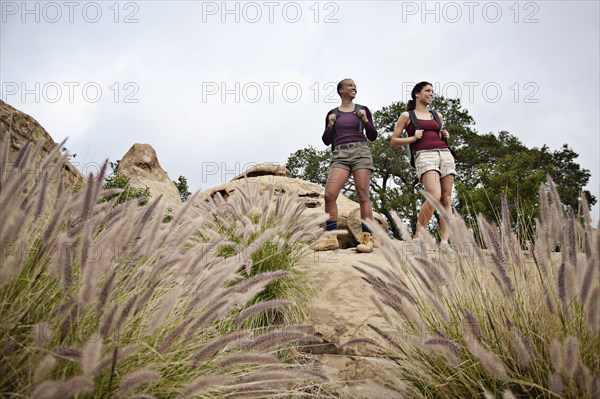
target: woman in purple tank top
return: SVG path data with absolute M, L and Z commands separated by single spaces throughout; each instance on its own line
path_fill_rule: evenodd
M 412 99 L 408 101 L 406 111 L 401 114 L 398 120 L 391 139 L 391 146 L 401 146 L 414 144 L 416 152 L 415 168 L 425 191 L 433 196 L 451 216 L 452 211 L 451 204 L 451 194 L 456 173 L 455 166 L 455 161 L 445 141 L 449 137 L 449 133 L 438 124 L 429 109 L 433 98 L 433 86 L 427 82 L 419 82 L 412 90 L 411 95 Z M 417 227 L 413 240 L 420 244 L 422 240 L 421 235 L 433 215 L 435 207 L 428 201 L 424 201 L 418 214 Z M 444 218 L 440 218 L 441 240 L 440 245 L 443 250 L 449 250 L 448 239 L 449 233 Z M 414 128 L 408 111 L 414 111 L 416 115 L 419 129 Z M 408 137 L 401 137 L 404 130 L 408 132 Z M 443 124 L 443 116 L 437 113 L 442 124 Z
M 378 133 L 374 125 L 371 113 L 367 107 L 353 102 L 357 92 L 355 82 L 351 79 L 344 79 L 337 85 L 337 91 L 341 98 L 342 102 L 340 106 L 328 112 L 325 121 L 325 128 L 322 138 L 323 142 L 332 147 L 332 156 L 329 174 L 325 189 L 325 211 L 330 215 L 326 223 L 326 231 L 333 231 L 337 229 L 338 211 L 336 202 L 342 188 L 352 173 L 360 208 L 360 214 L 363 221 L 372 219 L 372 209 L 370 201 L 370 185 L 373 162 L 370 150 L 367 144 L 367 138 L 373 142 L 377 137 Z M 363 222 L 360 243 L 355 249 L 359 252 L 372 252 L 373 244 L 371 232 Z M 314 245 L 312 249 L 321 251 L 339 249 L 339 244 L 336 233 L 329 233 L 325 240 Z

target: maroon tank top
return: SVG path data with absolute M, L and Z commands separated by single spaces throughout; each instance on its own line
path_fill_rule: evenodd
M 446 143 L 441 139 L 439 134 L 440 128 L 439 124 L 433 119 L 428 120 L 418 119 L 419 128 L 423 130 L 423 137 L 415 142 L 415 147 L 416 151 L 436 149 L 447 149 L 448 147 Z M 415 129 L 411 122 L 406 129 L 410 138 L 415 135 Z

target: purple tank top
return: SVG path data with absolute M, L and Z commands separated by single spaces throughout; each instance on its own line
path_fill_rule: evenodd
M 340 145 L 355 142 L 366 142 L 367 140 L 363 133 L 359 131 L 359 117 L 353 112 L 348 112 L 340 111 L 335 123 L 336 139 L 336 145 Z

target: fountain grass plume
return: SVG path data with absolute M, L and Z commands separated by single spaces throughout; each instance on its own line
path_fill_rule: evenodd
M 274 323 L 295 323 L 307 317 L 304 309 L 309 296 L 308 286 L 303 275 L 295 266 L 308 249 L 308 245 L 317 240 L 322 234 L 322 224 L 325 216 L 303 215 L 304 205 L 297 194 L 284 192 L 273 185 L 263 189 L 258 185 L 252 185 L 246 180 L 244 184 L 225 200 L 219 192 L 194 206 L 212 217 L 204 219 L 204 225 L 199 228 L 197 238 L 200 243 L 208 243 L 211 236 L 205 232 L 210 229 L 215 230 L 226 240 L 216 250 L 217 254 L 225 258 L 237 256 L 241 266 L 239 284 L 259 273 L 286 271 L 286 275 L 271 282 L 250 301 L 250 306 L 263 301 L 275 300 L 292 301 L 294 305 L 279 309 L 261 312 L 246 321 L 246 326 L 260 327 Z
M 255 355 L 271 355 L 299 339 L 296 334 L 275 326 L 263 331 L 241 328 L 229 322 L 248 306 L 246 315 L 259 308 L 267 313 L 284 310 L 289 299 L 284 297 L 261 306 L 255 297 L 269 285 L 281 279 L 277 266 L 281 265 L 286 276 L 294 273 L 293 262 L 310 240 L 310 235 L 294 234 L 303 227 L 296 223 L 291 230 L 277 224 L 280 217 L 297 218 L 297 198 L 287 197 L 280 201 L 280 214 L 273 215 L 274 204 L 256 228 L 256 235 L 232 251 L 229 259 L 220 255 L 227 226 L 214 223 L 215 217 L 231 226 L 241 224 L 247 209 L 261 209 L 266 197 L 253 191 L 243 194 L 226 211 L 213 204 L 195 208 L 193 201 L 174 214 L 170 223 L 164 223 L 160 198 L 142 207 L 135 202 L 101 201 L 105 167 L 78 192 L 64 186 L 62 179 L 48 180 L 41 165 L 57 165 L 59 171 L 66 160 L 56 149 L 40 163 L 33 161 L 41 155 L 40 149 L 26 144 L 14 163 L 8 163 L 8 133 L 0 141 L 0 165 L 13 167 L 18 173 L 2 173 L 0 179 L 0 207 L 7 215 L 0 227 L 2 284 L 0 288 L 0 345 L 4 367 L 0 377 L 0 395 L 40 397 L 93 397 L 118 395 L 169 398 L 200 391 L 200 380 L 221 381 L 209 390 L 215 395 L 244 388 L 239 373 L 249 378 L 258 371 L 236 361 L 226 368 L 218 366 L 227 357 L 244 355 L 242 346 L 255 341 Z M 284 388 L 291 396 L 307 387 L 307 374 L 297 365 L 284 364 L 275 356 L 277 361 L 268 365 L 275 371 L 284 369 L 292 381 Z M 253 281 L 237 292 L 231 288 L 240 282 L 243 260 L 262 267 L 253 271 Z M 277 258 L 271 247 L 279 248 L 283 239 L 286 258 Z M 307 232 L 320 232 L 315 218 L 305 227 Z M 216 240 L 216 244 L 196 239 L 199 231 Z M 201 243 L 212 249 L 199 257 L 197 252 Z M 280 385 L 267 381 L 264 389 L 281 389 Z M 217 298 L 224 302 L 215 309 L 209 301 Z M 260 236 L 270 228 L 274 228 L 261 240 Z M 228 345 L 223 337 L 234 338 Z M 314 375 L 315 384 L 322 379 Z
M 418 398 L 449 398 L 482 396 L 500 397 L 596 398 L 600 392 L 600 339 L 598 326 L 600 294 L 600 234 L 598 229 L 592 229 L 586 215 L 580 218 L 562 207 L 554 183 L 550 180 L 541 187 L 541 211 L 530 250 L 523 250 L 519 244 L 523 240 L 509 228 L 507 203 L 500 204 L 502 217 L 499 227 L 480 217 L 478 221 L 486 247 L 480 247 L 458 214 L 449 218 L 450 237 L 455 256 L 449 257 L 428 246 L 415 253 L 408 243 L 388 239 L 384 232 L 375 232 L 386 251 L 399 256 L 385 256 L 390 265 L 380 264 L 372 269 L 384 270 L 386 278 L 375 278 L 365 263 L 357 268 L 378 294 L 375 302 L 387 326 L 369 325 L 380 337 L 379 343 L 398 364 L 404 385 L 397 394 Z M 401 295 L 397 287 L 403 287 L 408 295 Z M 433 201 L 440 213 L 446 212 Z M 386 381 L 386 387 L 394 386 L 392 381 Z M 407 301 L 409 297 L 416 301 L 412 304 Z

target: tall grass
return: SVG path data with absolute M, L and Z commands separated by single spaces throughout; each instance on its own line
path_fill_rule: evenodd
M 268 283 L 265 288 L 249 301 L 250 305 L 260 304 L 263 308 L 265 301 L 270 301 L 277 306 L 260 310 L 256 307 L 254 312 L 246 318 L 244 325 L 253 328 L 257 328 L 281 324 L 297 323 L 306 319 L 306 307 L 310 294 L 305 277 L 295 266 L 308 248 L 307 244 L 317 239 L 322 233 L 321 226 L 327 216 L 318 214 L 306 215 L 304 211 L 304 204 L 293 195 L 285 193 L 278 195 L 273 184 L 269 190 L 261 192 L 258 185 L 250 186 L 247 181 L 245 186 L 237 189 L 236 194 L 231 196 L 227 202 L 218 194 L 198 205 L 200 213 L 207 216 L 197 236 L 199 242 L 206 244 L 218 236 L 223 240 L 214 246 L 217 254 L 225 258 L 236 257 L 243 266 L 239 271 L 240 277 L 232 284 L 239 284 L 258 275 L 266 273 L 283 273 L 282 277 Z M 280 306 L 288 301 L 292 306 Z M 269 175 L 261 178 L 268 179 Z
M 498 398 L 600 398 L 600 231 L 592 228 L 588 212 L 580 219 L 562 206 L 554 184 L 550 179 L 540 190 L 541 216 L 536 222 L 534 246 L 528 251 L 522 251 L 517 236 L 511 231 L 508 208 L 501 205 L 502 221 L 497 227 L 480 217 L 477 222 L 487 249 L 482 250 L 460 216 L 449 217 L 439 205 L 438 210 L 450 223 L 454 252 L 441 252 L 428 244 L 420 248 L 390 240 L 377 229 L 389 265 L 364 264 L 357 267 L 379 294 L 373 298 L 387 324 L 370 326 L 381 338 L 379 343 L 398 364 L 402 379 L 382 383 L 411 398 L 467 398 L 475 397 Z
M 14 163 L 8 161 L 9 143 L 5 134 L 0 145 L 0 206 L 3 218 L 0 228 L 1 263 L 0 268 L 0 397 L 64 398 L 73 397 L 186 397 L 196 395 L 207 397 L 273 397 L 294 395 L 323 378 L 320 374 L 282 362 L 277 355 L 280 349 L 300 340 L 312 340 L 301 325 L 258 331 L 240 327 L 253 310 L 247 306 L 268 285 L 287 275 L 288 271 L 270 272 L 257 269 L 252 277 L 240 283 L 240 270 L 253 270 L 254 262 L 243 255 L 224 258 L 215 250 L 228 242 L 214 226 L 218 211 L 209 205 L 201 212 L 192 212 L 193 198 L 167 223 L 163 223 L 161 199 L 157 198 L 140 208 L 135 200 L 120 204 L 98 200 L 117 191 L 102 191 L 106 164 L 98 176 L 89 175 L 86 188 L 76 193 L 64 186 L 59 176 L 47 172 L 60 169 L 65 160 L 57 149 L 38 166 L 32 162 L 39 150 L 26 145 Z M 236 254 L 260 252 L 261 243 L 284 241 L 288 246 L 303 240 L 299 237 L 278 236 L 283 230 L 259 231 L 252 240 L 244 240 L 234 247 Z M 287 215 L 290 224 L 297 222 L 292 199 L 285 197 L 279 205 L 284 207 L 274 218 Z M 264 302 L 260 310 L 282 309 L 288 302 Z M 240 323 L 223 328 L 223 323 L 230 320 L 235 313 Z M 200 231 L 211 238 L 200 243 L 196 235 Z M 242 203 L 254 201 L 247 194 L 239 196 Z M 224 209 L 231 205 L 219 204 Z

